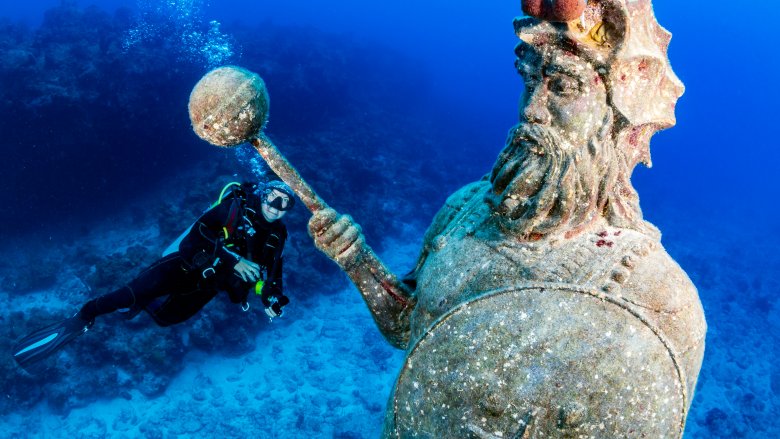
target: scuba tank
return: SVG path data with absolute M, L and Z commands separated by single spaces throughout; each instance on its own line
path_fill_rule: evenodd
M 179 250 L 179 246 L 184 237 L 188 235 L 197 222 L 197 219 L 169 245 L 165 249 L 162 253 L 162 257 L 164 257 Z M 208 207 L 203 213 L 215 207 L 220 204 L 229 192 L 232 193 L 237 190 L 241 190 L 242 184 L 238 182 L 230 182 L 222 189 L 217 200 Z

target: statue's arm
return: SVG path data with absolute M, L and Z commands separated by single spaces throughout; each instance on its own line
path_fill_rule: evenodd
M 378 327 L 385 338 L 395 347 L 404 349 L 408 343 L 410 330 L 410 314 L 416 302 L 411 288 L 402 282 L 381 262 L 373 251 L 366 243 L 360 228 L 349 215 L 339 215 L 334 209 L 324 209 L 314 214 L 309 222 L 309 233 L 314 240 L 316 247 L 322 251 L 345 271 L 362 295 Z
M 359 291 L 367 304 L 378 327 L 386 339 L 395 347 L 405 350 L 410 336 L 410 316 L 417 302 L 416 290 L 416 276 L 424 264 L 429 253 L 429 248 L 435 237 L 442 232 L 469 201 L 483 191 L 487 183 L 485 179 L 466 186 L 450 196 L 444 206 L 438 213 L 425 235 L 424 244 L 415 269 L 402 280 L 388 270 L 366 243 L 360 228 L 349 215 L 341 215 L 331 208 L 318 211 L 309 221 L 309 233 L 314 240 L 315 246 L 322 251 L 345 271 Z

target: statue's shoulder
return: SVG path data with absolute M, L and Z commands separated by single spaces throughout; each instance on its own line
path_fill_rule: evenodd
M 615 264 L 612 276 L 614 289 L 607 293 L 628 306 L 647 323 L 658 330 L 670 348 L 678 355 L 685 370 L 696 370 L 700 367 L 707 324 L 697 289 L 689 277 L 658 240 L 653 237 L 624 229 L 625 234 L 634 238 L 629 252 L 624 252 L 619 264 Z M 695 385 L 695 379 L 687 384 L 691 393 Z
M 624 298 L 634 301 L 644 308 L 658 312 L 674 313 L 684 308 L 690 307 L 694 302 L 698 302 L 698 294 L 695 286 L 685 272 L 666 250 L 660 241 L 650 236 L 626 230 L 626 235 L 634 235 L 634 242 L 630 249 L 621 259 L 620 269 L 625 270 L 625 275 L 617 277 L 624 281 L 622 286 Z
M 431 225 L 426 233 L 425 240 L 427 242 L 432 238 L 443 232 L 452 221 L 465 208 L 476 200 L 482 199 L 484 193 L 490 188 L 490 182 L 483 178 L 482 180 L 470 183 L 464 186 L 449 196 L 442 207 L 434 218 Z
M 461 188 L 448 197 L 440 212 L 450 211 L 457 212 L 463 209 L 468 204 L 477 197 L 481 197 L 490 186 L 489 180 L 483 179 L 466 185 Z

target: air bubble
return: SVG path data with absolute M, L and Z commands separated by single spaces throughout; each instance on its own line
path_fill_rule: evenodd
M 123 45 L 125 51 L 143 43 L 153 43 L 160 40 L 167 41 L 172 40 L 181 60 L 198 64 L 210 69 L 227 64 L 236 53 L 232 39 L 220 30 L 220 22 L 213 20 L 207 23 L 203 17 L 201 10 L 205 2 L 201 0 L 138 0 L 139 12 L 138 22 L 126 33 Z

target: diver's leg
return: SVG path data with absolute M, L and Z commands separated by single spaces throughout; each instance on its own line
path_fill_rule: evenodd
M 98 316 L 116 311 L 122 308 L 143 307 L 156 298 L 173 293 L 182 288 L 190 288 L 186 273 L 182 270 L 180 257 L 175 253 L 157 261 L 142 272 L 134 279 L 126 285 L 112 292 L 89 301 L 81 309 L 79 314 L 82 319 L 91 322 Z
M 87 331 L 92 325 L 97 316 L 115 311 L 120 308 L 138 305 L 143 306 L 157 297 L 176 292 L 183 288 L 193 289 L 192 282 L 181 267 L 181 260 L 178 254 L 172 254 L 154 263 L 126 286 L 115 291 L 87 302 L 78 313 L 71 317 L 36 331 L 19 340 L 14 347 L 13 356 L 17 363 L 24 368 L 31 366 L 52 355 L 72 340 Z

